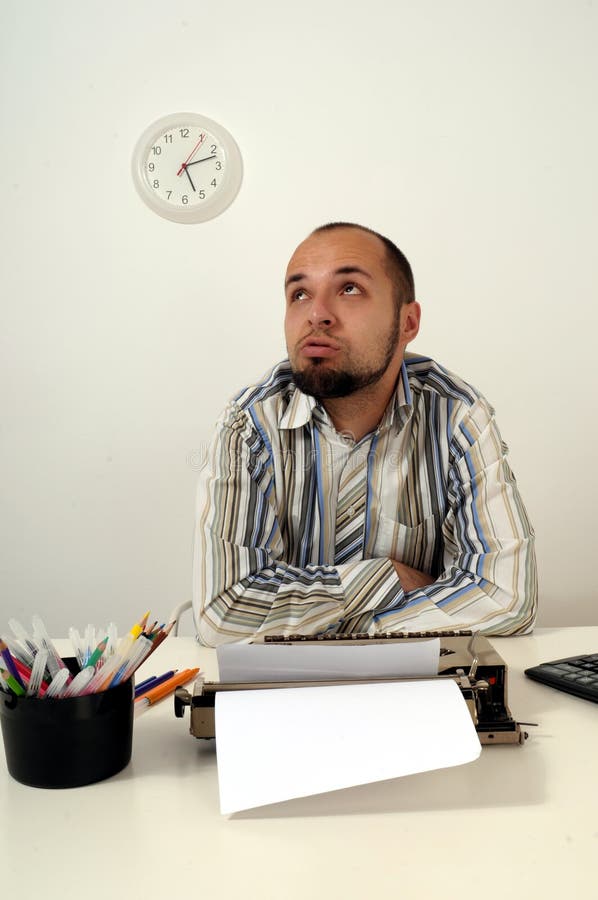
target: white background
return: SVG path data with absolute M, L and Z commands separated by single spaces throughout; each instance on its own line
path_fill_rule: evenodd
M 317 224 L 341 218 L 360 222 L 390 235 L 411 259 L 423 312 L 423 328 L 413 349 L 428 353 L 476 385 L 493 403 L 537 534 L 541 587 L 540 624 L 597 624 L 594 577 L 596 510 L 595 336 L 598 323 L 596 276 L 598 13 L 594 0 L 423 0 L 341 0 L 192 2 L 143 0 L 0 0 L 1 179 L 0 584 L 3 624 L 11 613 L 28 622 L 39 611 L 53 634 L 66 633 L 68 625 L 115 620 L 123 629 L 149 607 L 160 617 L 190 595 L 195 483 L 206 443 L 226 399 L 285 355 L 282 335 L 284 266 L 295 245 Z M 219 219 L 188 227 L 162 220 L 142 205 L 131 184 L 130 156 L 138 136 L 153 120 L 183 109 L 215 118 L 233 133 L 244 155 L 245 179 L 237 201 Z

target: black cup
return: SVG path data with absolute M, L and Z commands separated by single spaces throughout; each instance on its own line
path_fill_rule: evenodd
M 125 682 L 102 692 L 79 697 L 42 699 L 22 697 L 0 690 L 0 717 L 8 770 L 17 781 L 34 787 L 55 788 L 76 787 L 103 780 L 122 770 L 131 761 L 134 708 L 134 681 L 131 677 Z

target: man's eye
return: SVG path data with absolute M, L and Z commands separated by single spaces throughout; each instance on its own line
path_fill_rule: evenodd
M 299 289 L 292 293 L 292 300 L 298 300 L 300 301 L 306 298 L 306 293 L 303 289 Z
M 361 294 L 361 291 L 357 285 L 353 283 L 349 283 L 343 287 L 343 293 L 347 293 L 353 295 Z

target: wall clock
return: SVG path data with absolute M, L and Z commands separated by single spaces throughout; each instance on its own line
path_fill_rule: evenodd
M 193 113 L 178 113 L 161 118 L 150 125 L 139 138 L 133 153 L 132 172 L 136 189 L 147 206 L 161 216 L 175 222 L 191 224 L 208 220 L 222 213 L 232 202 L 238 193 L 242 179 L 242 158 L 236 142 L 227 130 L 209 118 Z

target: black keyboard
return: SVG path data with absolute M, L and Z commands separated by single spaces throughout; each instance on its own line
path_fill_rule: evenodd
M 526 669 L 524 673 L 531 678 L 557 689 L 594 702 L 598 702 L 598 653 L 594 653 L 551 661 Z

